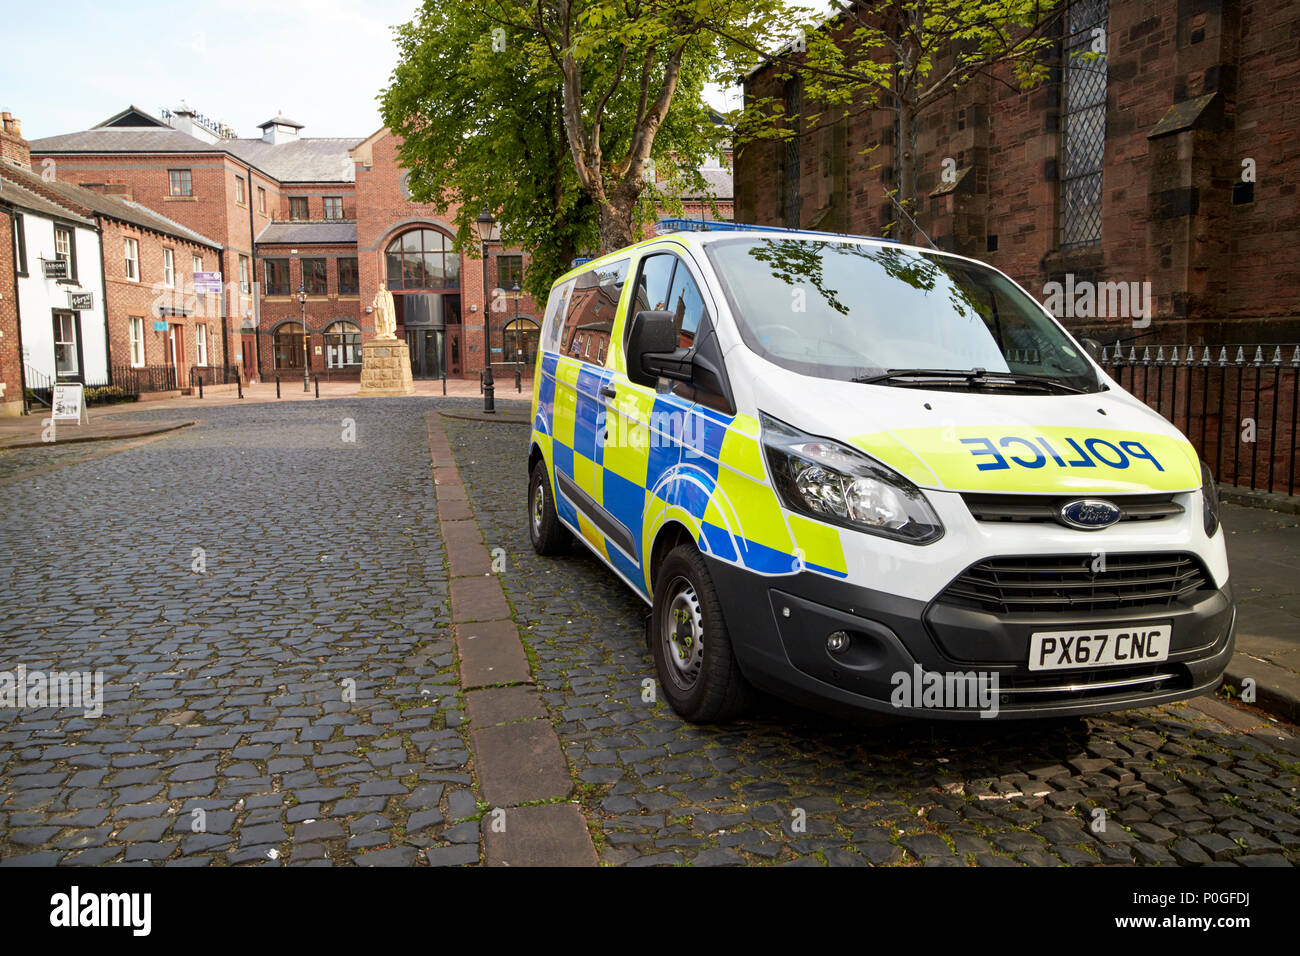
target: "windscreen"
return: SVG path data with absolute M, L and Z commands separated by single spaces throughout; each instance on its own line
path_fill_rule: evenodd
M 767 359 L 802 374 L 850 381 L 894 370 L 921 369 L 1013 373 L 1050 378 L 1079 390 L 1095 390 L 1099 383 L 1081 350 L 1024 292 L 995 270 L 956 258 L 911 249 L 805 237 L 759 238 L 745 237 L 710 243 L 706 248 L 722 281 L 746 345 Z

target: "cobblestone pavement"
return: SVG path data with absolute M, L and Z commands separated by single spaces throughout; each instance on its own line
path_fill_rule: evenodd
M 421 399 L 322 402 L 208 409 L 201 425 L 84 461 L 85 445 L 0 452 L 0 471 L 13 477 L 0 496 L 0 542 L 8 559 L 0 576 L 0 671 L 103 671 L 103 716 L 89 718 L 79 709 L 0 709 L 0 865 L 134 863 L 413 864 L 479 861 L 478 813 L 448 622 L 448 587 L 436 517 L 424 415 L 433 402 Z M 22 472 L 50 464 L 63 466 L 25 479 Z M 356 441 L 346 442 L 344 418 L 355 421 Z M 143 420 L 180 414 L 157 410 L 140 413 Z
M 605 864 L 726 864 L 853 865 L 905 863 L 928 865 L 1195 864 L 1292 865 L 1300 861 L 1300 749 L 1295 738 L 1251 714 L 1213 700 L 1076 720 L 988 725 L 915 724 L 882 729 L 859 728 L 770 701 L 751 718 L 726 727 L 695 727 L 680 721 L 664 703 L 643 703 L 641 682 L 655 674 L 644 640 L 645 605 L 579 545 L 564 559 L 540 559 L 529 546 L 524 516 L 526 427 L 445 420 L 446 430 L 488 548 L 504 547 L 509 559 L 502 580 L 571 766 L 600 857 Z
M 212 407 L 195 427 L 84 459 L 70 447 L 0 451 L 0 541 L 10 558 L 0 575 L 0 672 L 101 670 L 105 679 L 102 717 L 71 708 L 0 709 L 0 864 L 458 864 L 479 862 L 481 813 L 450 626 L 447 572 L 434 509 L 425 413 L 445 402 L 421 398 Z M 1294 863 L 1300 861 L 1300 751 L 1294 739 L 1244 712 L 1215 701 L 1046 725 L 856 727 L 774 703 L 729 727 L 691 727 L 660 703 L 642 703 L 642 681 L 654 673 L 643 642 L 644 606 L 587 553 L 543 560 L 532 553 L 523 521 L 525 426 L 443 421 L 487 547 L 507 550 L 503 583 L 569 763 L 600 859 L 608 864 L 879 864 Z M 138 412 L 142 420 L 164 419 L 179 412 L 157 409 Z M 1104 832 L 1094 832 L 1097 807 L 1107 814 Z M 344 441 L 348 418 L 356 424 L 356 443 Z

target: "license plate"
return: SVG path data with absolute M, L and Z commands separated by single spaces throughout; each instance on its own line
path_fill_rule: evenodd
M 1129 665 L 1165 661 L 1169 655 L 1171 627 L 1167 625 L 1140 625 L 1119 629 L 1036 632 L 1031 635 L 1028 665 L 1030 670 L 1050 670 Z

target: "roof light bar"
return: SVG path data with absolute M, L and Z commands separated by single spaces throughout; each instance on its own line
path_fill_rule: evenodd
M 663 235 L 679 232 L 741 232 L 764 231 L 827 237 L 838 239 L 862 238 L 886 242 L 897 242 L 897 240 L 880 237 L 862 236 L 840 233 L 714 220 L 695 220 L 683 218 L 665 218 L 656 222 L 655 229 L 656 235 Z

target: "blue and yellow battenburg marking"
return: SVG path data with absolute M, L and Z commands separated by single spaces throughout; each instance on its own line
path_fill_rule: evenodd
M 627 532 L 634 553 L 627 553 L 612 536 L 603 533 L 564 493 L 554 494 L 558 515 L 645 596 L 651 592 L 645 558 L 662 526 L 674 521 L 688 527 L 702 551 L 755 572 L 770 575 L 788 574 L 805 569 L 838 577 L 848 576 L 839 529 L 784 513 L 765 475 L 757 421 L 751 416 L 730 416 L 692 404 L 670 393 L 656 393 L 630 386 L 620 375 L 617 401 L 604 403 L 600 389 L 614 378 L 612 371 L 547 352 L 539 360 L 533 438 L 551 462 L 554 473 L 568 476 Z

